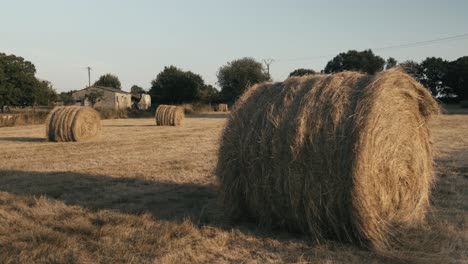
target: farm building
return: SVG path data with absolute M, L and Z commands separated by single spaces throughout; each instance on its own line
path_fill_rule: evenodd
M 80 105 L 85 106 L 91 106 L 99 108 L 122 109 L 131 108 L 132 104 L 131 93 L 126 92 L 115 88 L 109 87 L 95 86 L 91 86 L 78 91 L 77 91 L 72 94 L 73 99 Z

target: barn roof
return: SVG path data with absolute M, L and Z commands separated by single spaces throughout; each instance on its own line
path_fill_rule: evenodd
M 124 91 L 123 90 L 111 87 L 97 86 L 90 86 L 80 90 L 81 92 L 81 90 L 85 90 L 89 88 L 94 88 L 101 89 L 117 93 L 127 94 L 131 94 L 131 93 Z

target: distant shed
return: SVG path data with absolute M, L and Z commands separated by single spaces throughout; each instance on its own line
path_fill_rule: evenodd
M 80 105 L 85 106 L 91 106 L 97 108 L 120 109 L 124 109 L 131 108 L 132 102 L 131 93 L 114 88 L 110 87 L 96 86 L 91 86 L 78 91 L 77 91 L 72 94 L 73 99 Z M 94 98 L 96 100 L 93 106 L 91 102 Z

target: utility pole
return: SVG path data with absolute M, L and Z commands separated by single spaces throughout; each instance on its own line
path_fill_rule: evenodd
M 92 68 L 88 66 L 87 68 L 88 72 L 88 87 L 92 86 L 90 84 L 90 73 L 92 69 L 90 69 Z
M 263 62 L 266 66 L 268 75 L 270 75 L 270 66 L 274 61 L 274 59 L 270 58 L 266 59 L 261 60 L 263 61 Z

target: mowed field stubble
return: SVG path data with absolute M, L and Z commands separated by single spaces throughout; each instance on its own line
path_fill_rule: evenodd
M 267 263 L 467 263 L 468 257 L 468 113 L 460 112 L 454 115 L 441 115 L 431 124 L 435 153 L 435 169 L 438 178 L 431 197 L 432 206 L 425 224 L 398 235 L 391 251 L 384 255 L 332 241 L 313 241 L 304 236 L 278 231 L 267 230 L 250 223 L 232 223 L 224 216 L 218 197 L 218 182 L 213 172 L 216 164 L 219 139 L 229 114 L 219 113 L 188 116 L 181 127 L 156 127 L 153 119 L 123 119 L 102 121 L 102 135 L 88 142 L 62 143 L 46 142 L 44 125 L 0 128 L 0 262 L 7 263 Z

